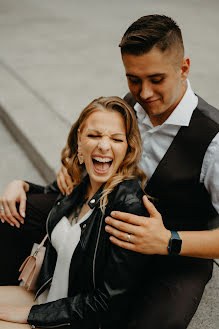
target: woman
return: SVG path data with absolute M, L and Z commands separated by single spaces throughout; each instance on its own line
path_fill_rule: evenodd
M 144 193 L 138 182 L 139 179 L 143 188 L 147 177 L 137 166 L 141 151 L 141 142 L 136 120 L 133 111 L 126 102 L 117 97 L 101 97 L 87 106 L 71 129 L 66 146 L 62 153 L 62 160 L 73 180 L 74 188 L 72 193 L 68 197 L 60 194 L 47 219 L 46 226 L 49 237 L 44 261 L 38 281 L 38 286 L 35 296 L 21 287 L 0 287 L 0 328 L 22 328 L 51 328 L 55 327 L 66 328 L 127 328 L 129 312 L 139 288 L 149 257 L 144 255 L 125 250 L 110 243 L 108 234 L 105 230 L 104 219 L 114 210 L 118 210 L 145 216 L 146 211 L 142 201 Z M 23 182 L 24 191 L 31 190 L 36 192 L 42 192 L 44 188 Z M 126 240 L 131 242 L 129 233 Z

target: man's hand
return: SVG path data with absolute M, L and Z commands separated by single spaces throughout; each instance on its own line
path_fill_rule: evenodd
M 154 206 L 148 199 L 145 195 L 143 199 L 144 204 L 149 213 L 150 217 L 144 217 L 122 212 L 117 211 L 113 211 L 111 214 L 112 217 L 107 217 L 105 220 L 108 225 L 105 228 L 108 233 L 113 234 L 110 238 L 111 242 L 112 242 L 120 247 L 138 252 L 145 254 L 159 254 L 164 255 L 169 253 L 167 249 L 171 233 L 164 226 L 161 215 Z
M 20 180 L 16 180 L 14 181 L 13 181 L 8 185 L 3 193 L 0 197 L 0 216 L 2 223 L 7 222 L 12 226 L 20 227 L 20 223 L 24 223 L 24 220 L 26 208 L 26 193 L 29 189 L 29 185 L 26 183 Z M 19 203 L 19 212 L 18 212 L 16 207 L 16 203 Z
M 73 185 L 71 177 L 68 173 L 66 168 L 63 165 L 57 175 L 57 183 L 60 190 L 63 195 L 67 194 L 67 195 L 71 194 L 73 189 Z
M 27 323 L 27 320 L 31 307 L 27 306 L 18 306 L 4 305 L 0 305 L 0 319 L 6 321 L 10 322 L 23 323 Z

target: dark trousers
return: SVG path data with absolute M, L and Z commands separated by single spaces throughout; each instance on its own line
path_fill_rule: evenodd
M 57 197 L 57 194 L 27 194 L 26 216 L 24 225 L 21 224 L 20 228 L 12 227 L 6 223 L 3 224 L 0 222 L 0 285 L 18 285 L 19 269 L 20 266 L 24 260 L 30 253 L 34 242 L 38 243 L 42 240 L 46 233 L 45 228 L 45 224 L 47 216 Z
M 131 323 L 128 329 L 186 329 L 196 311 L 200 302 L 205 286 L 212 276 L 212 272 L 213 264 L 212 260 L 183 257 L 153 256 L 152 268 L 148 269 L 148 274 L 143 283 L 140 292 L 144 297 L 140 296 L 133 302 L 134 312 Z
M 198 306 L 200 301 L 206 284 L 211 277 L 212 273 L 212 261 L 208 260 L 185 257 L 152 256 L 152 265 L 146 270 L 147 274 L 142 283 L 139 296 L 132 301 L 133 311 L 130 324 L 127 329 L 186 329 Z M 18 270 L 24 259 L 29 255 L 34 242 L 40 242 L 45 234 L 45 224 L 47 216 L 58 194 L 29 194 L 27 200 L 27 206 L 25 224 L 19 229 L 12 227 L 7 224 L 0 224 L 0 248 L 1 252 L 0 269 L 0 285 L 15 285 L 19 283 L 17 279 L 19 275 Z

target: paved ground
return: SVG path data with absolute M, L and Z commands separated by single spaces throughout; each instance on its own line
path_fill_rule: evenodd
M 2 193 L 9 182 L 15 179 L 19 179 L 23 180 L 25 179 L 29 181 L 34 182 L 41 184 L 45 184 L 44 180 L 37 170 L 30 161 L 20 146 L 13 138 L 7 130 L 0 119 L 0 146 L 1 144 L 0 157 L 1 168 L 0 175 L 0 194 Z
M 60 152 L 65 143 L 68 130 L 82 108 L 94 98 L 101 95 L 123 95 L 127 89 L 118 47 L 121 36 L 130 23 L 144 14 L 155 13 L 167 14 L 175 18 L 182 28 L 185 43 L 186 53 L 191 59 L 191 81 L 194 90 L 214 106 L 219 107 L 219 91 L 216 87 L 219 80 L 218 60 L 219 54 L 218 34 L 219 28 L 218 14 L 219 10 L 219 0 L 169 0 L 139 1 L 127 0 L 94 0 L 90 1 L 58 0 L 0 0 L 0 118 L 22 148 L 29 156 L 46 181 L 53 179 L 60 165 Z M 0 130 L 0 160 L 1 166 L 0 177 L 1 181 L 0 192 L 7 181 L 16 177 L 24 177 L 36 181 L 40 180 L 36 172 L 1 125 Z M 219 297 L 219 271 L 216 267 L 213 279 L 209 285 L 199 309 L 189 329 L 206 328 L 219 329 L 218 311 Z

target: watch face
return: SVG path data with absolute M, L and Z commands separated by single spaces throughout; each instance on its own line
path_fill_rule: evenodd
M 177 256 L 180 252 L 181 251 L 182 241 L 178 233 L 179 232 L 173 231 L 171 231 L 172 236 L 171 236 L 168 247 L 168 251 L 169 255 Z
M 176 255 L 178 255 L 179 254 L 181 250 L 182 240 L 180 239 L 172 239 L 171 248 L 171 254 Z

